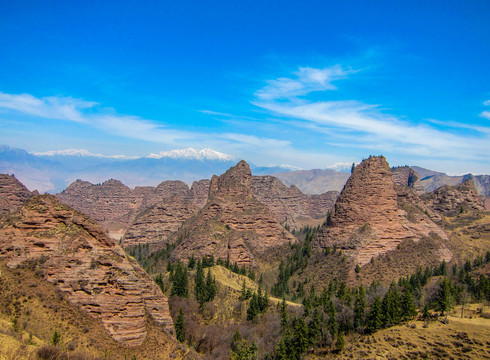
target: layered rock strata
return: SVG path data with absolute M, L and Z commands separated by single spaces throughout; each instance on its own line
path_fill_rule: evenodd
M 0 174 L 0 216 L 5 215 L 11 212 L 15 211 L 30 198 L 34 195 L 20 182 L 16 179 L 14 175 Z
M 252 177 L 249 165 L 244 161 L 242 161 L 219 177 L 215 176 L 211 179 L 208 200 L 205 206 L 194 216 L 184 223 L 178 232 L 173 234 L 170 241 L 180 241 L 173 254 L 174 258 L 186 260 L 192 256 L 201 257 L 208 255 L 212 255 L 216 258 L 228 259 L 233 263 L 255 265 L 255 256 L 268 249 L 286 244 L 297 242 L 297 239 L 281 226 L 272 212 L 254 197 L 252 189 Z
M 71 184 L 62 192 L 56 195 L 61 201 L 90 216 L 101 223 L 108 231 L 118 231 L 124 233 L 140 212 L 164 201 L 168 201 L 176 196 L 186 200 L 194 207 L 202 207 L 205 200 L 203 193 L 207 191 L 209 180 L 202 180 L 194 183 L 190 189 L 183 181 L 164 181 L 156 187 L 136 187 L 132 190 L 117 180 L 109 180 L 101 184 L 94 185 L 86 181 L 78 180 Z
M 143 342 L 147 334 L 147 321 L 152 321 L 169 334 L 173 334 L 173 324 L 166 297 L 135 260 L 127 256 L 123 249 L 109 237 L 101 226 L 87 216 L 69 207 L 50 195 L 34 196 L 22 206 L 17 213 L 10 216 L 0 227 L 0 258 L 5 259 L 9 268 L 26 264 L 38 267 L 47 281 L 55 284 L 57 288 L 65 294 L 69 300 L 87 312 L 90 316 L 100 319 L 115 340 L 129 346 L 138 346 Z
M 374 258 L 389 251 L 395 250 L 400 243 L 407 239 L 418 241 L 423 237 L 434 236 L 442 240 L 447 240 L 447 235 L 430 220 L 423 212 L 416 209 L 399 207 L 399 199 L 388 163 L 384 157 L 370 157 L 356 167 L 336 202 L 330 217 L 314 239 L 313 246 L 322 248 L 335 246 L 349 256 L 353 257 L 356 263 L 362 266 Z M 450 260 L 451 253 L 441 240 L 439 246 L 441 259 Z
M 292 229 L 298 229 L 306 225 L 310 225 L 313 219 L 319 219 L 326 216 L 327 212 L 332 209 L 338 194 L 335 190 L 319 195 L 308 195 L 304 194 L 294 185 L 289 187 L 285 186 L 280 180 L 272 176 L 254 176 L 252 180 L 252 192 L 256 199 L 263 203 L 274 213 L 281 224 L 287 225 Z
M 410 167 L 406 166 L 398 167 L 392 168 L 392 174 L 394 182 L 397 185 L 407 186 L 413 189 L 416 194 L 420 195 L 425 193 L 424 187 L 417 172 Z
M 134 220 L 122 239 L 121 245 L 127 247 L 142 244 L 150 244 L 160 242 L 165 242 L 169 235 L 178 230 L 183 223 L 197 212 L 198 208 L 191 202 L 183 199 L 176 195 L 168 200 L 152 206 L 139 213 Z
M 471 179 L 467 179 L 466 181 L 458 185 L 454 186 L 445 185 L 437 189 L 430 193 L 423 195 L 422 198 L 429 207 L 440 214 L 447 216 L 453 216 L 466 211 L 485 211 L 485 205 L 483 200 L 479 195 L 473 182 Z

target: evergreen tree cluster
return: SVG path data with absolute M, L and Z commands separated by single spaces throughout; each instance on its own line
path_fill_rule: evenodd
M 176 333 L 176 337 L 179 342 L 184 342 L 185 340 L 185 327 L 184 312 L 182 308 L 180 306 L 178 315 L 174 326 Z
M 174 266 L 170 263 L 166 264 L 170 274 L 168 279 L 172 282 L 171 295 L 172 296 L 176 295 L 185 298 L 189 297 L 188 288 L 188 275 L 187 266 L 183 263 L 179 261 Z
M 258 292 L 253 292 L 253 293 L 250 299 L 249 306 L 247 310 L 247 320 L 255 321 L 258 314 L 266 312 L 269 305 L 269 298 L 266 292 L 262 292 L 262 290 L 259 286 Z
M 250 344 L 243 338 L 238 329 L 237 329 L 233 337 L 231 342 L 230 357 L 231 360 L 255 360 L 258 348 L 256 344 L 253 342 Z
M 204 269 L 203 262 L 197 260 L 197 266 L 195 280 L 195 293 L 196 299 L 199 303 L 202 308 L 205 303 L 213 300 L 217 292 L 217 284 L 215 278 L 211 274 L 210 270 L 208 269 L 206 278 L 204 275 Z
M 279 268 L 279 273 L 276 284 L 273 285 L 271 292 L 275 297 L 282 297 L 290 294 L 289 281 L 291 277 L 296 271 L 305 269 L 307 267 L 309 258 L 311 254 L 311 242 L 315 234 L 319 228 L 317 227 L 311 227 L 307 226 L 298 232 L 292 232 L 296 236 L 300 235 L 304 236 L 304 240 L 302 244 L 295 244 L 291 246 L 294 251 L 293 254 L 287 257 L 286 261 L 281 261 Z
M 378 290 L 378 285 L 374 282 L 367 290 L 362 286 L 355 288 L 348 288 L 343 282 L 333 278 L 320 294 L 316 294 L 314 286 L 310 287 L 309 294 L 303 298 L 303 314 L 291 318 L 287 312 L 287 307 L 284 297 L 280 306 L 281 318 L 281 328 L 282 338 L 271 359 L 300 359 L 307 350 L 319 347 L 328 347 L 333 345 L 336 351 L 341 351 L 344 345 L 344 334 L 355 332 L 363 333 L 375 331 L 384 327 L 393 325 L 412 318 L 416 315 L 416 306 L 410 290 L 399 287 L 396 283 L 392 284 L 383 298 L 379 296 L 373 296 Z M 367 302 L 367 294 L 374 299 L 371 304 Z
M 249 277 L 252 281 L 255 281 L 255 271 L 252 269 L 248 269 L 244 266 L 240 266 L 236 263 L 230 263 L 229 258 L 226 261 L 220 258 L 221 259 L 218 259 L 216 265 L 220 265 L 237 274 L 242 275 Z

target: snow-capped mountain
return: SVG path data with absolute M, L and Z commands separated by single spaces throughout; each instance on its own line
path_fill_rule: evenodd
M 188 159 L 204 161 L 205 160 L 235 161 L 237 159 L 232 155 L 230 155 L 219 152 L 209 148 L 206 148 L 201 150 L 197 150 L 191 147 L 188 148 L 161 152 L 157 154 L 152 153 L 147 156 L 147 158 L 160 159 L 164 158 L 179 159 Z
M 32 155 L 41 156 L 69 156 L 92 157 L 101 158 L 116 159 L 134 159 L 138 158 L 137 156 L 115 155 L 105 155 L 98 153 L 93 153 L 85 149 L 66 149 L 62 150 L 55 150 L 43 152 L 31 152 Z
M 111 178 L 117 179 L 131 187 L 149 185 L 154 186 L 165 180 L 180 180 L 190 183 L 194 180 L 198 180 L 221 174 L 236 163 L 239 159 L 234 156 L 222 153 L 208 148 L 199 150 L 193 148 L 165 151 L 143 157 L 130 157 L 123 155 L 110 155 L 94 153 L 84 149 L 71 149 L 29 153 L 21 149 L 16 149 L 0 145 L 0 173 L 6 173 L 13 174 L 31 190 L 54 193 L 63 190 L 68 184 L 77 179 L 81 179 L 95 183 L 100 183 Z M 260 175 L 286 170 L 280 166 L 274 167 L 258 167 L 251 164 L 253 174 Z

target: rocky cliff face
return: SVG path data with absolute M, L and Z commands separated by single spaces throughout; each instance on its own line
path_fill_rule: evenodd
M 191 190 L 183 181 L 164 181 L 156 187 L 137 187 L 133 190 L 116 180 L 109 180 L 101 184 L 95 185 L 78 179 L 62 192 L 56 195 L 61 201 L 90 216 L 101 223 L 109 231 L 117 231 L 121 236 L 135 220 L 140 212 L 163 202 L 167 202 L 175 196 L 188 201 L 193 209 L 197 207 L 202 207 L 205 200 L 202 192 L 207 192 L 208 179 L 193 183 Z
M 400 206 L 398 194 L 395 190 L 395 184 L 389 166 L 384 157 L 370 157 L 357 166 L 350 177 L 335 204 L 333 212 L 314 240 L 313 245 L 322 248 L 336 246 L 349 256 L 353 257 L 356 263 L 362 265 L 366 264 L 373 258 L 397 248 L 398 244 L 408 239 L 416 241 L 433 233 L 441 239 L 447 239 L 447 235 L 432 222 L 422 211 L 406 206 Z M 448 261 L 451 257 L 450 252 L 441 241 L 440 246 L 440 256 Z
M 294 185 L 289 187 L 285 186 L 280 180 L 272 176 L 254 176 L 252 180 L 252 190 L 256 199 L 263 203 L 274 213 L 281 224 L 287 225 L 292 229 L 298 229 L 307 225 L 311 225 L 315 223 L 314 219 L 320 219 L 326 216 L 327 212 L 331 210 L 338 194 L 335 190 L 319 195 L 308 195 L 304 194 Z
M 219 177 L 215 176 L 211 179 L 208 200 L 204 208 L 199 211 L 197 215 L 189 219 L 178 232 L 172 235 L 170 242 L 182 239 L 172 255 L 179 259 L 188 259 L 193 255 L 198 258 L 207 255 L 212 255 L 216 258 L 229 259 L 233 263 L 254 265 L 256 255 L 270 248 L 296 242 L 296 238 L 281 226 L 271 211 L 254 197 L 252 189 L 252 177 L 249 165 L 244 161 L 242 161 Z
M 87 216 L 69 207 L 50 195 L 38 195 L 29 200 L 14 214 L 9 216 L 0 226 L 0 257 L 6 260 L 9 267 L 14 267 L 24 264 L 33 264 L 39 268 L 46 280 L 52 283 L 66 295 L 68 299 L 93 317 L 100 319 L 115 340 L 129 346 L 139 346 L 146 338 L 148 321 L 154 321 L 164 332 L 173 333 L 173 324 L 170 314 L 167 300 L 160 290 L 133 258 L 128 257 L 122 248 L 107 236 L 103 228 Z
M 34 195 L 20 182 L 16 179 L 14 175 L 0 174 L 0 216 L 5 215 L 16 210 L 30 198 Z
M 485 211 L 485 206 L 483 200 L 479 195 L 472 180 L 468 179 L 464 182 L 456 186 L 445 185 L 428 194 L 423 195 L 422 198 L 429 207 L 438 213 L 447 216 L 453 216 L 458 214 L 458 213 L 470 211 Z
M 169 235 L 178 230 L 183 223 L 190 217 L 198 212 L 198 208 L 191 202 L 183 199 L 176 195 L 171 198 L 145 209 L 138 214 L 122 238 L 121 246 L 127 247 L 142 244 L 150 244 L 160 242 L 165 242 Z
M 394 182 L 397 185 L 407 186 L 413 189 L 416 194 L 420 195 L 425 193 L 424 187 L 420 180 L 420 177 L 417 172 L 410 167 L 406 166 L 398 167 L 392 168 L 392 174 Z

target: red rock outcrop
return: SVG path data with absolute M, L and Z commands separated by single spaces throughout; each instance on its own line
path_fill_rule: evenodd
M 5 215 L 16 210 L 25 203 L 28 199 L 32 197 L 33 195 L 21 182 L 16 179 L 14 175 L 0 174 L 0 216 Z
M 127 256 L 123 249 L 109 237 L 101 226 L 87 216 L 67 206 L 51 195 L 40 195 L 32 198 L 0 225 L 0 257 L 6 260 L 9 267 L 35 262 L 47 281 L 55 284 L 57 288 L 65 294 L 69 300 L 94 317 L 100 319 L 115 340 L 130 346 L 140 345 L 147 336 L 147 321 L 152 321 L 168 333 L 173 334 L 173 324 L 166 297 L 135 260 Z
M 121 245 L 125 247 L 141 244 L 150 244 L 159 242 L 163 242 L 167 239 L 169 235 L 178 230 L 185 221 L 192 216 L 197 213 L 198 209 L 193 203 L 183 199 L 179 196 L 175 195 L 174 197 L 145 209 L 138 214 L 127 231 L 122 239 Z
M 212 255 L 216 258 L 228 259 L 233 263 L 255 265 L 255 256 L 268 249 L 290 243 L 294 243 L 298 240 L 281 226 L 271 211 L 254 197 L 252 189 L 252 176 L 248 164 L 244 161 L 240 161 L 236 166 L 231 168 L 221 176 L 213 176 L 210 184 L 208 201 L 204 207 L 194 216 L 185 222 L 178 232 L 171 236 L 170 242 L 180 241 L 173 254 L 176 259 L 189 259 L 192 255 L 199 258 L 208 255 Z
M 391 250 L 395 250 L 400 243 L 407 239 L 417 241 L 434 233 L 438 235 L 440 239 L 447 239 L 447 235 L 421 211 L 407 207 L 399 207 L 398 197 L 390 168 L 384 157 L 370 157 L 357 166 L 350 177 L 336 202 L 330 217 L 314 239 L 313 246 L 322 248 L 335 246 L 349 256 L 353 257 L 356 263 L 362 266 L 374 258 Z M 451 257 L 451 253 L 444 244 L 440 241 L 440 256 L 448 261 Z
M 479 195 L 472 180 L 468 179 L 466 181 L 458 185 L 454 186 L 445 185 L 433 191 L 422 196 L 422 198 L 428 206 L 436 212 L 446 216 L 453 216 L 458 214 L 458 213 L 470 211 L 485 211 L 485 205 L 483 200 Z
M 142 211 L 177 196 L 187 200 L 196 207 L 202 207 L 207 197 L 202 194 L 208 191 L 206 184 L 210 181 L 204 180 L 194 183 L 191 189 L 182 181 L 164 181 L 156 187 L 137 187 L 133 190 L 116 180 L 109 180 L 101 184 L 95 185 L 85 181 L 77 180 L 71 184 L 62 192 L 56 195 L 61 201 L 90 216 L 101 223 L 109 232 L 113 231 L 122 235 L 135 220 L 137 215 Z
M 417 172 L 408 166 L 404 166 L 400 167 L 396 167 L 391 169 L 393 177 L 394 183 L 397 185 L 407 186 L 413 189 L 416 194 L 420 195 L 425 193 L 424 187 Z
M 287 225 L 292 229 L 298 229 L 304 226 L 314 224 L 316 219 L 320 219 L 325 217 L 328 211 L 332 209 L 338 194 L 335 190 L 319 195 L 308 195 L 304 194 L 294 185 L 287 187 L 278 179 L 272 176 L 253 176 L 252 183 L 252 191 L 256 199 L 263 203 L 274 213 L 281 224 Z

